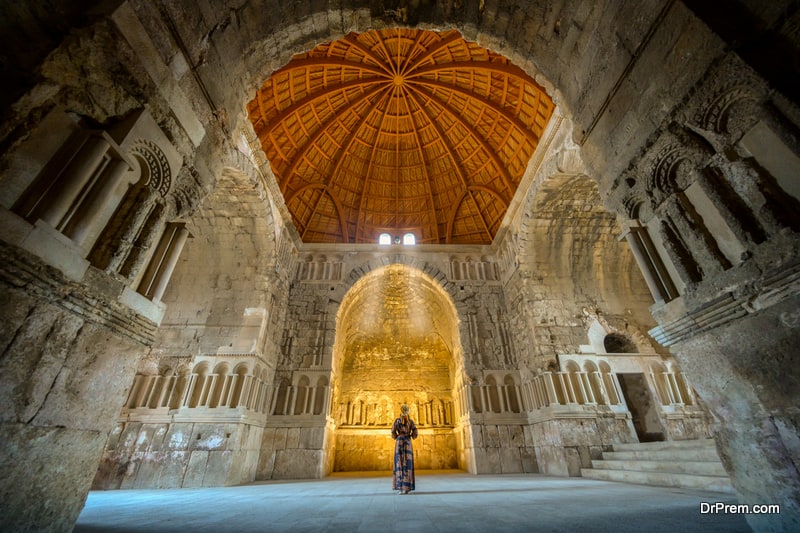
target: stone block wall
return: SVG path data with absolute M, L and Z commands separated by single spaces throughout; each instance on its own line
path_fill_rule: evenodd
M 474 457 L 476 474 L 538 473 L 539 469 L 538 463 L 529 427 L 522 424 L 499 424 L 485 423 L 472 425 L 469 435 L 469 441 L 466 445 L 468 450 Z
M 545 368 L 561 354 L 570 352 L 586 342 L 586 334 L 591 317 L 600 314 L 608 326 L 628 336 L 641 336 L 656 323 L 649 317 L 648 307 L 654 302 L 642 275 L 625 243 L 619 242 L 619 231 L 614 217 L 603 209 L 596 183 L 583 173 L 581 168 L 570 169 L 574 174 L 555 172 L 556 161 L 561 159 L 566 148 L 555 145 L 547 155 L 525 200 L 525 216 L 518 221 L 518 233 L 503 244 L 517 259 L 503 275 L 504 283 L 503 290 L 508 303 L 510 322 L 521 326 L 512 329 L 520 344 L 525 365 L 534 372 Z M 641 348 L 655 349 L 652 343 L 643 339 Z
M 215 191 L 204 201 L 203 206 L 187 225 L 191 233 L 163 299 L 167 309 L 155 347 L 158 354 L 171 355 L 224 352 L 240 353 L 260 352 L 266 343 L 275 342 L 268 338 L 266 319 L 280 312 L 271 305 L 280 295 L 281 281 L 274 268 L 276 248 L 275 230 L 268 225 L 270 221 L 269 203 L 259 196 L 258 187 L 243 173 L 229 169 L 218 179 Z
M 704 409 L 694 409 L 677 415 L 666 415 L 662 421 L 665 427 L 665 432 L 667 436 L 667 440 L 690 440 L 707 438 L 713 434 L 712 427 L 712 415 Z
M 254 480 L 263 428 L 246 424 L 227 424 L 194 422 L 154 423 L 128 422 L 117 424 L 109 435 L 93 486 L 96 489 L 166 488 L 183 487 L 213 487 L 243 483 Z
M 221 424 L 194 422 L 154 423 L 128 422 L 117 424 L 109 435 L 93 485 L 94 489 L 160 488 L 218 486 L 231 485 L 251 481 L 255 478 L 263 429 L 253 425 L 237 423 Z
M 622 293 L 618 282 L 608 283 L 618 291 L 611 293 L 598 292 L 590 298 L 576 295 L 576 289 L 567 283 L 546 286 L 542 280 L 530 281 L 529 274 L 504 277 L 510 285 L 503 287 L 495 280 L 497 267 L 468 268 L 470 251 L 450 252 L 449 264 L 442 264 L 441 256 L 420 249 L 398 248 L 396 254 L 370 260 L 368 254 L 359 252 L 338 256 L 317 254 L 299 262 L 304 266 L 297 272 L 302 279 L 292 287 L 289 310 L 289 324 L 283 345 L 283 354 L 278 372 L 287 380 L 306 365 L 323 369 L 334 359 L 337 334 L 346 337 L 347 326 L 336 322 L 339 303 L 354 282 L 393 261 L 428 273 L 443 286 L 454 304 L 461 322 L 457 336 L 465 359 L 454 364 L 463 366 L 465 374 L 474 375 L 472 387 L 488 386 L 487 369 L 497 369 L 492 384 L 507 374 L 533 370 L 516 357 L 517 353 L 531 351 L 554 358 L 586 343 L 590 325 L 597 323 L 606 331 L 623 331 L 644 348 L 651 349 L 649 342 L 642 334 L 643 326 L 607 317 L 596 311 L 599 305 L 591 313 L 581 309 L 580 304 L 591 301 L 618 311 L 623 294 L 631 295 L 630 303 L 642 307 L 647 289 L 640 276 L 633 276 Z M 580 437 L 579 423 L 571 420 L 527 427 L 527 423 L 475 423 L 454 434 L 455 450 L 451 464 L 475 473 L 530 472 L 542 471 L 556 475 L 580 475 L 580 468 L 590 466 L 590 457 L 603 445 L 637 440 L 629 419 L 608 418 L 593 411 L 584 423 L 593 427 L 595 433 Z M 333 456 L 333 470 L 357 469 L 378 470 L 389 455 L 390 441 L 384 451 L 385 438 L 369 436 L 351 436 L 348 429 L 336 429 L 335 445 L 327 452 Z M 508 325 L 517 315 L 504 307 L 507 299 L 538 314 L 533 342 L 521 348 L 517 343 L 518 336 L 510 334 Z M 581 211 L 585 215 L 580 223 L 599 232 L 591 238 L 576 230 L 582 237 L 570 241 L 576 252 L 578 242 L 592 241 L 597 247 L 620 246 L 610 224 L 595 225 L 598 216 L 608 223 L 607 216 L 594 211 Z M 585 260 L 578 278 L 590 278 L 594 263 Z M 572 199 L 590 205 L 597 190 L 586 183 L 586 199 Z M 636 273 L 629 257 L 616 266 Z M 334 383 L 331 400 L 337 409 L 337 395 L 342 393 Z M 490 273 L 491 279 L 472 280 L 480 273 Z M 368 377 L 370 368 L 364 367 L 361 372 Z M 424 299 L 417 305 L 432 305 Z M 363 376 L 355 381 L 364 386 Z M 353 457 L 345 457 L 351 450 L 355 450 Z M 263 472 L 276 470 L 270 465 Z M 313 474 L 306 467 L 304 476 Z M 365 449 L 379 451 L 366 454 Z M 466 413 L 458 411 L 456 418 Z M 313 279 L 306 279 L 314 271 Z
M 0 459 L 0 476 L 4 481 L 0 490 L 0 529 L 5 531 L 26 530 L 70 530 L 82 508 L 109 428 L 125 398 L 136 363 L 146 348 L 143 342 L 152 332 L 154 325 L 137 324 L 134 314 L 118 305 L 91 286 L 69 282 L 57 271 L 42 265 L 25 253 L 12 253 L 4 245 L 0 247 L 0 287 L 4 304 L 0 310 L 0 397 L 4 407 L 0 416 L 0 439 L 3 449 Z M 118 318 L 128 322 L 128 330 L 114 326 Z
M 341 430 L 337 432 L 333 471 L 392 471 L 395 443 L 391 436 L 391 431 L 388 427 L 382 430 Z M 416 469 L 458 469 L 456 438 L 451 430 L 441 430 L 420 430 L 418 438 L 412 441 Z
M 264 429 L 260 448 L 261 452 L 257 469 L 256 479 L 260 480 L 275 479 L 299 479 L 318 478 L 324 475 L 322 470 L 325 463 L 326 441 L 326 432 L 325 427 L 310 424 L 306 427 L 283 427 L 270 425 Z
M 591 468 L 591 460 L 600 458 L 603 451 L 607 451 L 613 443 L 638 442 L 630 419 L 626 417 L 583 417 L 565 414 L 561 417 L 556 416 L 532 423 L 529 430 L 541 472 L 549 475 L 581 477 L 580 468 Z

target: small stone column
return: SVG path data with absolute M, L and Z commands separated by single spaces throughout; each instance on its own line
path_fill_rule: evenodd
M 646 228 L 637 220 L 630 220 L 626 226 L 620 238 L 625 238 L 643 275 L 647 285 L 651 293 L 656 301 L 669 301 L 679 296 L 678 292 L 668 273 L 666 268 L 650 238 Z
M 197 384 L 198 374 L 191 373 L 189 377 L 183 399 L 180 406 L 191 407 L 191 399 L 194 391 Z
M 704 222 L 691 214 L 695 209 L 684 192 L 671 196 L 663 205 L 664 211 L 671 220 L 679 236 L 687 245 L 689 253 L 696 264 L 702 269 L 703 277 L 707 277 L 721 271 L 730 266 L 729 262 L 718 248 L 716 242 L 710 234 Z
M 178 380 L 178 375 L 173 375 L 168 378 L 167 383 L 159 400 L 158 407 L 168 407 L 169 409 L 171 399 L 177 384 Z
M 611 405 L 610 399 L 603 382 L 602 374 L 598 371 L 592 371 L 592 378 L 597 382 L 598 386 L 598 390 L 600 394 L 601 398 L 603 404 L 607 405 Z
M 227 390 L 227 394 L 223 406 L 234 407 L 234 402 L 238 403 L 238 398 L 234 398 L 237 382 L 239 378 L 239 374 L 233 374 L 228 376 L 229 381 L 229 385 Z
M 546 386 L 545 389 L 547 393 L 547 399 L 549 403 L 546 405 L 559 404 L 558 397 L 555 387 L 555 383 L 551 372 L 545 372 L 543 374 L 545 381 Z
M 134 208 L 133 213 L 127 222 L 127 226 L 121 236 L 119 245 L 113 254 L 106 269 L 107 272 L 121 272 L 124 266 L 128 261 L 132 250 L 137 239 L 150 217 L 156 209 L 155 197 L 154 193 L 150 193 L 148 198 L 141 202 Z M 136 269 L 134 267 L 126 269 L 128 274 L 135 271 Z
M 98 169 L 101 165 L 110 146 L 109 141 L 99 135 L 90 135 L 54 183 L 45 193 L 47 201 L 39 203 L 32 212 L 33 218 L 39 218 L 46 222 L 52 227 L 60 231 L 65 218 L 74 207 L 76 201 L 86 186 L 90 184 Z
M 614 372 L 609 374 L 612 383 L 617 401 L 617 405 L 625 405 L 627 408 L 627 405 L 624 399 L 624 395 L 622 393 L 617 376 Z
M 138 292 L 156 301 L 160 301 L 176 265 L 181 252 L 189 233 L 183 224 L 170 224 L 165 231 L 147 270 Z
M 681 392 L 673 372 L 667 372 L 666 375 L 675 402 L 683 406 L 684 402 L 682 397 Z
M 581 386 L 582 391 L 585 397 L 585 402 L 589 404 L 594 404 L 598 403 L 595 398 L 593 389 L 589 380 L 589 375 L 585 372 L 579 372 L 577 374 L 579 378 L 579 383 Z
M 580 403 L 577 398 L 576 393 L 573 387 L 572 379 L 568 373 L 558 372 L 557 374 L 561 383 L 562 388 L 565 392 L 567 396 L 567 404 L 572 403 L 576 404 Z
M 671 405 L 675 403 L 675 401 L 669 380 L 667 376 L 667 372 L 661 372 L 660 374 L 656 374 L 651 371 L 651 375 L 655 389 L 657 395 L 661 401 L 662 405 Z M 661 389 L 667 398 L 661 398 L 662 394 Z M 663 386 L 659 387 L 659 379 L 662 385 Z
M 126 406 L 128 409 L 132 409 L 136 407 L 136 400 L 139 394 L 142 379 L 145 377 L 140 374 L 136 374 L 134 378 L 133 384 L 131 388 Z
M 105 169 L 95 185 L 66 229 L 65 234 L 88 253 L 113 214 L 129 187 L 138 176 L 138 173 L 128 172 L 132 168 L 124 159 L 112 159 Z

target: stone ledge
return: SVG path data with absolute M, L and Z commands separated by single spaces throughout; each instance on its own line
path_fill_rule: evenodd
M 792 264 L 766 272 L 762 278 L 741 295 L 736 295 L 732 292 L 727 292 L 700 305 L 695 310 L 688 310 L 686 303 L 681 297 L 652 311 L 654 315 L 662 323 L 648 332 L 662 346 L 670 346 L 726 324 L 774 305 L 793 295 L 800 293 L 800 261 Z
M 59 270 L 68 278 L 73 281 L 82 281 L 89 267 L 90 263 L 83 256 L 85 251 L 68 238 L 41 220 L 37 220 L 32 226 L 15 214 L 3 209 L 2 221 L 9 226 L 4 226 L 4 237 L 12 244 L 16 245 L 35 255 L 49 265 Z
M 119 302 L 135 311 L 138 314 L 148 319 L 157 325 L 160 325 L 166 310 L 166 305 L 160 302 L 149 299 L 137 292 L 133 290 L 129 287 L 125 286 L 119 298 Z
M 265 427 L 278 428 L 301 428 L 326 427 L 327 423 L 327 417 L 320 415 L 270 415 L 266 422 Z
M 147 346 L 153 342 L 157 327 L 156 323 L 114 300 L 108 298 L 100 291 L 95 291 L 93 287 L 69 279 L 58 269 L 44 263 L 30 252 L 4 242 L 0 241 L 0 255 L 3 259 L 0 269 L 0 281 L 10 286 L 25 290 L 30 295 L 61 307 L 90 322 L 107 327 L 117 333 Z
M 585 410 L 583 405 L 574 404 L 576 405 L 564 405 L 550 406 L 539 409 L 528 414 L 526 421 L 527 425 L 545 422 L 572 419 L 583 419 L 592 420 L 600 418 L 631 419 L 631 415 L 627 410 L 622 412 L 610 411 Z

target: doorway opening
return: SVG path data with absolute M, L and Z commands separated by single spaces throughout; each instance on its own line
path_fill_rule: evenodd
M 634 428 L 640 442 L 665 441 L 664 429 L 659 418 L 657 408 L 645 377 L 644 373 L 619 373 L 617 375 L 621 390 L 632 417 Z

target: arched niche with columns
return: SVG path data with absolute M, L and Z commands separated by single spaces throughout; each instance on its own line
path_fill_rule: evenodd
M 435 279 L 415 268 L 401 264 L 390 264 L 365 274 L 349 288 L 337 313 L 335 342 L 332 361 L 333 411 L 335 430 L 334 470 L 388 470 L 392 465 L 393 443 L 389 437 L 389 430 L 403 403 L 409 405 L 412 417 L 420 429 L 417 457 L 417 468 L 457 468 L 465 450 L 457 448 L 456 432 L 460 430 L 465 407 L 459 398 L 460 378 L 464 371 L 456 310 L 451 299 Z

